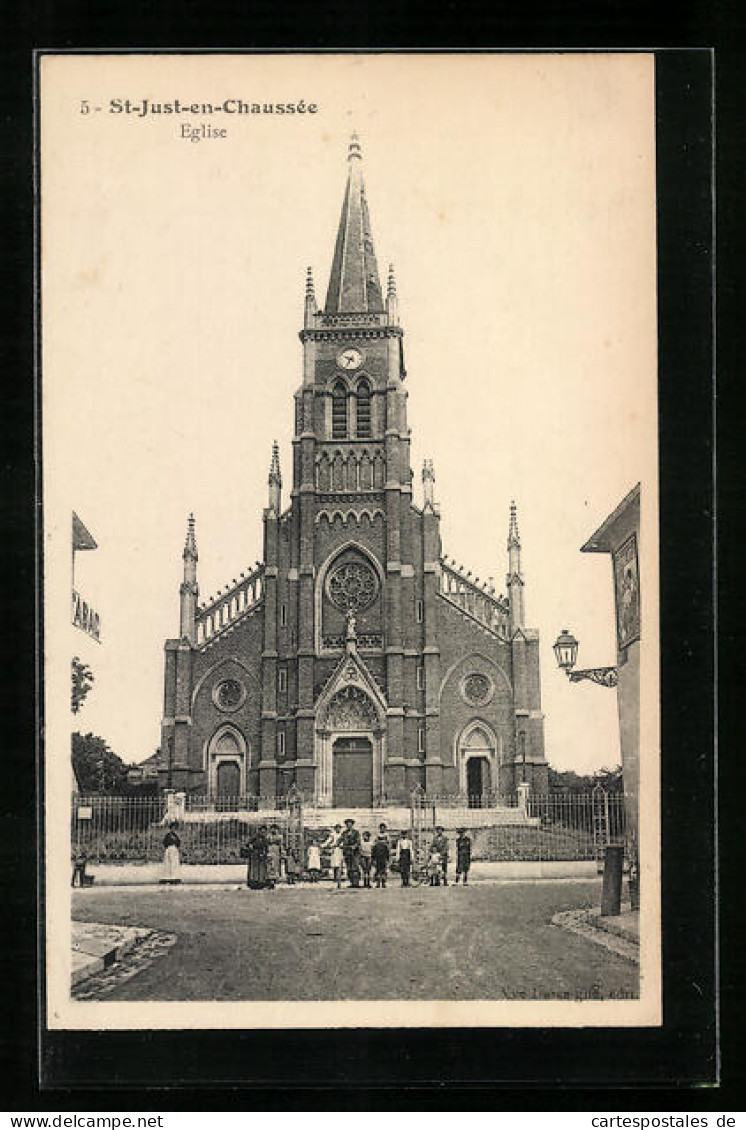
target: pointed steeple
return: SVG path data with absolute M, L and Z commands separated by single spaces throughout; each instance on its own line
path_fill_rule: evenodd
M 310 328 L 313 324 L 314 315 L 317 313 L 318 307 L 316 301 L 312 269 L 309 265 L 306 275 L 305 298 L 305 313 L 304 324 L 306 328 Z
M 515 548 L 520 549 L 520 539 L 517 521 L 517 509 L 515 501 L 511 501 L 510 508 L 510 518 L 508 539 L 507 546 L 508 550 Z
M 398 304 L 394 266 L 390 263 L 388 272 L 386 310 L 389 324 L 394 325 L 398 325 Z
M 524 626 L 524 582 L 521 567 L 521 545 L 517 520 L 517 510 L 515 502 L 511 500 L 509 530 L 507 544 L 509 561 L 506 582 L 509 601 L 511 633 Z
M 194 515 L 190 513 L 188 520 L 186 537 L 183 553 L 183 578 L 180 588 L 180 637 L 194 644 L 196 639 L 196 613 L 199 591 L 197 581 L 197 566 L 198 556 L 196 540 Z
M 183 555 L 184 559 L 190 558 L 196 561 L 198 557 L 195 529 L 195 520 L 192 512 L 188 518 L 187 531 Z
M 434 488 L 435 478 L 433 461 L 426 458 L 423 463 L 422 476 L 424 500 L 423 501 L 423 510 L 427 510 L 436 511 L 434 499 Z
M 277 441 L 273 441 L 271 463 L 268 479 L 269 489 L 269 510 L 279 517 L 281 509 L 281 496 L 282 480 L 279 457 L 279 447 Z
M 379 274 L 373 245 L 370 220 L 362 172 L 362 155 L 357 135 L 353 134 L 348 151 L 348 176 L 326 299 L 325 313 L 350 312 L 384 312 L 384 306 Z

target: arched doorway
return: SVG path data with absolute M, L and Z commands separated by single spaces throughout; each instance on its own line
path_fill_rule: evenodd
M 468 798 L 467 802 L 470 807 L 485 807 L 490 804 L 493 792 L 497 790 L 497 742 L 491 729 L 482 721 L 473 721 L 462 733 L 458 742 L 458 760 L 460 791 Z
M 334 807 L 350 808 L 371 807 L 373 803 L 373 746 L 369 737 L 359 735 L 348 737 L 340 737 L 335 739 L 332 746 L 333 760 L 332 778 L 333 786 L 332 802 Z
M 375 702 L 361 685 L 347 684 L 335 691 L 321 709 L 315 736 L 315 746 L 317 762 L 316 795 L 317 803 L 342 808 L 370 808 L 381 795 L 384 731 Z
M 210 795 L 218 799 L 223 807 L 229 806 L 229 799 L 235 803 L 236 799 L 244 794 L 248 756 L 246 740 L 240 730 L 233 725 L 228 724 L 221 727 L 212 737 L 207 752 L 208 786 Z
M 216 777 L 216 792 L 219 800 L 237 797 L 241 791 L 241 770 L 238 761 L 232 760 L 222 760 L 217 764 Z
M 469 755 L 466 758 L 466 776 L 468 803 L 469 807 L 484 807 L 485 799 L 490 791 L 490 763 L 488 757 Z

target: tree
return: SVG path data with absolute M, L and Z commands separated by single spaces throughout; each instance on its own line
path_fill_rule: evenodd
M 104 739 L 91 733 L 83 734 L 76 732 L 72 734 L 72 761 L 80 791 L 83 795 L 98 793 L 121 795 L 127 791 L 127 767 L 119 756 L 112 751 Z
M 72 682 L 71 705 L 72 713 L 77 714 L 81 708 L 94 683 L 94 676 L 90 667 L 82 662 L 76 655 L 72 660 Z
M 571 770 L 559 771 L 554 769 L 550 766 L 548 776 L 549 791 L 553 793 L 561 793 L 567 795 L 577 795 L 590 793 L 598 784 L 609 792 L 623 792 L 623 786 L 621 765 L 610 768 L 601 768 L 593 774 L 585 775 L 578 774 Z

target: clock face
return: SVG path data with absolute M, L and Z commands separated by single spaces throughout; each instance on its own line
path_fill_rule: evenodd
M 337 358 L 337 362 L 340 368 L 347 370 L 354 370 L 360 367 L 363 362 L 363 355 L 357 348 L 347 348 L 338 354 Z

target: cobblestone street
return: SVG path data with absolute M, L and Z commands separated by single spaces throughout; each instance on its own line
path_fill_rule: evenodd
M 139 958 L 136 951 L 90 986 L 87 999 L 168 1001 L 239 1000 L 528 999 L 631 997 L 638 993 L 638 967 L 585 938 L 550 925 L 554 913 L 598 905 L 601 884 L 594 880 L 574 882 L 504 882 L 462 887 L 357 890 L 302 886 L 254 892 L 238 887 L 100 888 L 73 893 L 73 916 L 75 920 L 143 927 L 177 937 L 174 945 L 148 947 Z

